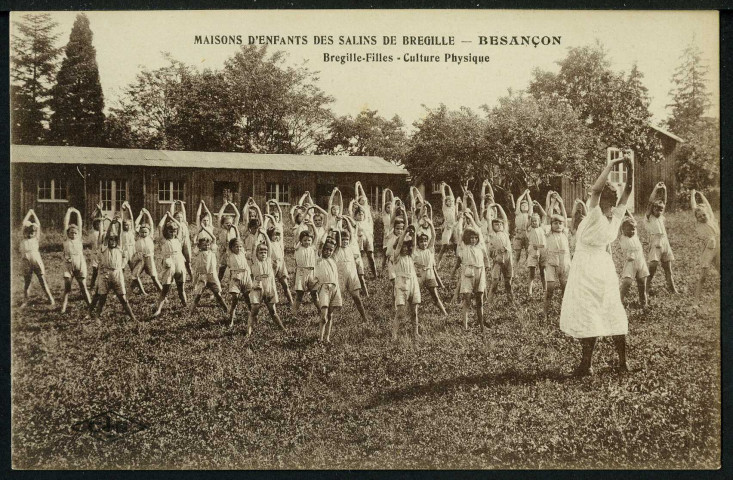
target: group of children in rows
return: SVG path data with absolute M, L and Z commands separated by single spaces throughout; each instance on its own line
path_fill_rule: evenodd
M 102 313 L 109 291 L 115 293 L 129 316 L 135 318 L 126 295 L 124 267 L 130 268 L 133 288 L 145 294 L 141 274 L 148 274 L 159 294 L 152 316 L 160 315 L 174 282 L 182 305 L 188 305 L 185 287 L 187 276 L 194 282 L 192 310 L 196 309 L 205 290 L 210 291 L 233 325 L 240 298 L 248 305 L 248 336 L 263 304 L 278 327 L 285 328 L 277 311 L 279 283 L 296 316 L 307 293 L 320 313 L 320 340 L 329 342 L 334 317 L 348 292 L 363 320 L 368 319 L 363 299 L 369 296 L 365 275 L 364 256 L 374 277 L 378 276 L 374 253 L 374 214 L 361 184 L 357 181 L 354 198 L 345 212 L 343 195 L 337 188 L 332 192 L 327 211 L 317 206 L 307 191 L 289 212 L 294 236 L 295 275 L 293 300 L 285 257 L 283 212 L 277 201 L 267 201 L 264 214 L 251 197 L 241 213 L 231 201 L 225 201 L 215 218 L 202 200 L 198 206 L 195 228 L 187 223 L 184 203 L 176 200 L 156 225 L 150 213 L 144 207 L 136 219 L 127 201 L 113 217 L 104 216 L 101 203 L 92 214 L 91 296 L 86 285 L 87 267 L 82 241 L 82 214 L 69 207 L 64 220 L 64 291 L 61 311 L 65 313 L 74 278 L 93 316 Z M 514 213 L 514 237 L 509 236 L 510 223 L 488 180 L 483 182 L 479 206 L 466 186 L 461 197 L 455 197 L 449 185 L 441 183 L 443 227 L 437 261 L 434 253 L 437 237 L 432 208 L 415 187 L 410 188 L 409 208 L 387 188 L 383 193 L 381 214 L 384 255 L 382 266 L 392 283 L 394 302 L 393 337 L 403 317 L 411 316 L 415 337 L 420 334 L 418 311 L 422 290 L 426 290 L 442 314 L 447 314 L 437 288 L 445 286 L 437 271 L 447 250 L 455 246 L 457 261 L 452 275 L 460 274 L 452 299 L 461 298 L 464 328 L 468 328 L 468 316 L 474 300 L 477 323 L 484 329 L 484 298 L 490 306 L 501 283 L 513 303 L 513 275 L 524 250 L 529 274 L 529 293 L 531 297 L 538 279 L 544 291 L 544 310 L 547 317 L 555 289 L 566 287 L 571 261 L 571 243 L 588 210 L 586 202 L 576 199 L 569 228 L 563 199 L 555 192 L 548 192 L 544 208 L 525 190 L 516 201 L 509 195 Z M 670 292 L 677 293 L 672 271 L 673 255 L 665 228 L 666 187 L 660 182 L 651 194 L 645 219 L 650 240 L 646 263 L 633 216 L 626 212 L 621 225 L 620 247 L 624 258 L 620 288 L 622 301 L 636 280 L 641 305 L 647 304 L 647 288 L 661 262 Z M 700 192 L 691 192 L 698 233 L 705 243 L 701 258 L 702 270 L 696 289 L 698 295 L 710 267 L 717 268 L 719 260 L 719 230 L 709 203 Z M 39 248 L 40 221 L 31 209 L 24 220 L 20 251 L 24 262 L 25 301 L 35 272 L 52 305 L 54 300 L 47 283 Z M 227 279 L 229 304 L 222 295 L 222 281 Z M 159 246 L 160 273 L 156 264 L 156 240 Z

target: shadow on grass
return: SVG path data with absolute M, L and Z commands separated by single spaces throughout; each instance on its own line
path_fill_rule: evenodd
M 365 405 L 364 409 L 370 409 L 396 402 L 408 400 L 419 397 L 431 397 L 443 395 L 464 386 L 521 385 L 532 384 L 546 380 L 553 380 L 561 383 L 569 378 L 558 370 L 545 370 L 537 372 L 526 372 L 510 370 L 494 374 L 483 374 L 450 378 L 424 384 L 418 384 L 392 390 L 382 395 L 377 396 Z

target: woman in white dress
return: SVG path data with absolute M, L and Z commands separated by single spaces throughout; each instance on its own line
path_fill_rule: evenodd
M 628 331 L 628 320 L 619 294 L 619 283 L 609 246 L 617 237 L 633 182 L 633 167 L 629 155 L 625 154 L 623 158 L 614 161 L 607 165 L 592 187 L 588 208 L 588 214 L 578 226 L 576 251 L 571 264 L 561 309 L 560 327 L 563 332 L 580 340 L 582 351 L 582 360 L 572 375 L 583 376 L 593 374 L 591 364 L 593 351 L 598 337 L 612 336 L 619 358 L 619 372 L 629 371 L 626 360 L 626 335 Z M 626 186 L 616 206 L 616 189 L 606 182 L 609 174 L 618 163 L 624 163 L 628 171 L 628 178 Z

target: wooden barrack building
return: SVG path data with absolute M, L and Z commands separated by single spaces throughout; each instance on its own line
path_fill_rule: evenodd
M 218 211 L 226 196 L 240 208 L 251 195 L 261 207 L 267 199 L 275 199 L 285 208 L 296 202 L 305 191 L 309 191 L 316 202 L 324 208 L 335 185 L 343 192 L 345 202 L 353 198 L 355 181 L 361 181 L 373 205 L 381 205 L 382 189 L 388 187 L 400 196 L 407 192 L 407 171 L 379 157 L 362 156 L 265 154 L 176 151 L 80 147 L 11 145 L 11 197 L 12 221 L 17 225 L 29 209 L 34 209 L 44 226 L 61 226 L 66 208 L 73 205 L 88 219 L 96 204 L 101 202 L 108 213 L 118 210 L 124 201 L 129 201 L 136 215 L 145 206 L 156 219 L 160 218 L 174 200 L 184 200 L 191 222 L 200 200 L 204 200 L 212 212 Z

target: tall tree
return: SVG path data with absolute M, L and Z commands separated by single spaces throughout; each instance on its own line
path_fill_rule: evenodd
M 560 69 L 558 74 L 536 70 L 528 91 L 537 98 L 561 99 L 568 102 L 592 131 L 597 142 L 596 156 L 605 158 L 605 148 L 611 146 L 634 149 L 638 159 L 642 162 L 649 160 L 658 161 L 661 157 L 661 149 L 649 126 L 652 115 L 648 108 L 650 101 L 647 91 L 642 82 L 643 75 L 635 66 L 629 75 L 612 70 L 605 50 L 601 44 L 571 48 L 565 58 L 558 62 Z
M 428 109 L 425 117 L 413 124 L 416 129 L 410 140 L 410 147 L 403 163 L 411 173 L 414 183 L 444 181 L 454 185 L 463 183 L 473 178 L 485 178 L 488 174 L 491 164 L 490 144 L 485 134 L 487 127 L 486 120 L 471 110 L 465 107 L 455 111 L 448 110 L 442 103 L 437 109 Z
M 711 106 L 711 95 L 707 86 L 707 76 L 709 68 L 703 59 L 701 51 L 693 38 L 692 42 L 686 47 L 681 56 L 679 65 L 674 72 L 672 79 L 673 89 L 669 92 L 673 102 L 666 107 L 671 107 L 671 115 L 666 123 L 671 131 L 682 134 L 695 125 Z
M 582 180 L 588 172 L 596 172 L 599 160 L 592 155 L 595 146 L 591 131 L 567 102 L 560 102 L 547 98 L 536 99 L 530 96 L 511 94 L 499 99 L 499 105 L 491 109 L 483 107 L 488 115 L 486 135 L 487 143 L 490 147 L 490 160 L 486 165 L 487 169 L 482 178 L 487 178 L 495 185 L 501 186 L 504 190 L 518 193 L 527 188 L 548 184 L 551 178 L 558 175 L 575 180 Z
M 50 134 L 52 142 L 59 145 L 98 146 L 102 145 L 104 140 L 104 101 L 96 58 L 96 51 L 92 44 L 93 33 L 90 28 L 88 17 L 82 13 L 77 16 L 73 26 L 68 43 L 65 48 L 65 57 L 58 72 L 56 84 L 52 91 L 51 106 L 54 112 L 51 117 Z
M 711 105 L 711 95 L 707 83 L 708 66 L 703 58 L 702 53 L 693 39 L 681 54 L 680 63 L 672 76 L 673 89 L 669 92 L 673 102 L 667 106 L 671 108 L 671 114 L 666 123 L 670 130 L 686 140 L 678 149 L 676 174 L 682 190 L 693 188 L 704 189 L 717 185 L 719 178 L 720 152 L 720 124 L 719 119 L 705 116 Z
M 376 110 L 365 109 L 355 117 L 345 116 L 334 119 L 329 128 L 327 136 L 318 143 L 317 153 L 328 154 L 344 154 L 360 156 L 378 156 L 397 164 L 402 164 L 407 146 L 407 138 L 402 121 L 399 116 L 395 116 L 390 120 L 380 116 Z
M 50 91 L 57 68 L 57 59 L 62 50 L 54 46 L 59 35 L 53 32 L 59 23 L 53 21 L 48 13 L 23 14 L 21 22 L 14 23 L 14 31 L 11 42 L 11 111 L 12 123 L 11 132 L 13 144 L 39 144 L 44 142 L 49 115 L 48 106 Z
M 328 105 L 334 100 L 317 87 L 318 75 L 304 66 L 293 67 L 285 65 L 285 54 L 279 50 L 269 55 L 266 47 L 244 46 L 225 63 L 224 74 L 230 87 L 231 105 L 238 117 L 237 126 L 239 130 L 238 145 L 243 151 L 269 153 L 302 153 L 314 151 L 318 140 L 324 136 L 333 117 Z

